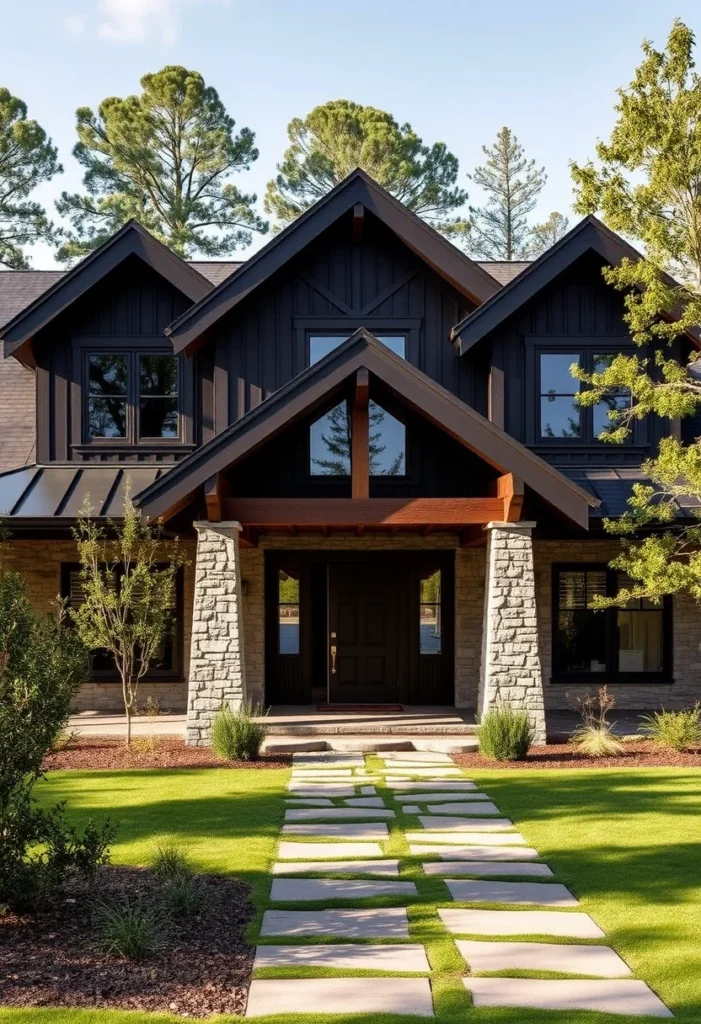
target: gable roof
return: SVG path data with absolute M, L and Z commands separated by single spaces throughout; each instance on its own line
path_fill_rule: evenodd
M 425 262 L 473 302 L 483 302 L 499 290 L 499 284 L 491 275 L 395 198 L 362 170 L 357 169 L 263 247 L 208 295 L 177 319 L 166 331 L 173 341 L 176 353 L 191 345 L 209 328 L 349 210 L 359 203 L 379 219 Z
M 155 238 L 138 221 L 130 220 L 119 231 L 41 293 L 2 328 L 2 337 L 5 342 L 5 357 L 14 354 L 21 358 L 18 352 L 30 343 L 33 336 L 90 289 L 130 255 L 137 256 L 191 300 L 195 302 L 212 290 L 212 285 L 205 277 Z
M 153 519 L 192 495 L 212 476 L 253 452 L 276 433 L 307 416 L 358 369 L 365 368 L 398 395 L 401 401 L 502 472 L 511 472 L 580 526 L 587 528 L 590 507 L 599 504 L 595 498 L 427 376 L 390 350 L 363 327 L 321 360 L 305 370 L 261 404 L 187 457 L 135 497 L 135 504 Z
M 593 250 L 611 265 L 616 267 L 625 257 L 638 261 L 643 255 L 594 216 L 586 217 L 557 242 L 500 290 L 456 325 L 451 331 L 451 338 L 462 355 L 519 309 L 585 253 Z M 697 344 L 701 344 L 701 333 L 695 330 L 688 333 Z M 673 279 L 664 274 L 667 283 L 674 284 Z

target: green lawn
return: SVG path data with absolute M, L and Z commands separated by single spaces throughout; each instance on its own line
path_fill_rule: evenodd
M 680 1023 L 697 1024 L 701 1019 L 701 973 L 698 969 L 701 928 L 701 770 L 675 769 L 588 771 L 476 771 L 473 777 L 516 824 L 606 933 L 606 939 L 673 1010 Z M 193 860 L 201 869 L 239 875 L 253 885 L 259 914 L 251 929 L 254 937 L 269 887 L 268 870 L 282 818 L 285 771 L 195 770 L 55 773 L 42 788 L 48 800 L 66 799 L 77 820 L 109 813 L 121 823 L 113 854 L 115 863 L 146 863 L 157 836 L 171 836 L 184 844 Z M 434 908 L 451 902 L 442 881 L 426 878 L 409 854 L 401 831 L 416 825 L 416 819 L 404 815 L 392 828 L 389 852 L 402 858 L 402 877 L 416 881 L 420 894 L 409 905 L 411 940 L 426 943 L 430 957 L 438 1024 L 473 1021 L 477 1024 L 535 1024 L 531 1011 L 473 1010 L 459 982 L 462 963 Z M 27 1024 L 167 1024 L 183 1018 L 138 1013 L 0 1010 L 0 1021 Z M 641 1018 L 573 1012 L 538 1014 L 538 1020 L 555 1024 L 640 1024 Z M 365 1016 L 353 1018 L 370 1024 L 394 1024 L 419 1018 Z

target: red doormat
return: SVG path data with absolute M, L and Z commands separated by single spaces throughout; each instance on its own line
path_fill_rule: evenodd
M 322 704 L 317 706 L 317 711 L 321 713 L 360 713 L 367 714 L 393 712 L 404 712 L 403 706 L 398 704 L 383 705 L 347 704 L 343 705 L 327 704 Z

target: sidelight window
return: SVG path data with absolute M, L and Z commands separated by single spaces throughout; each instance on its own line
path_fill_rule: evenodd
M 441 612 L 441 570 L 436 570 L 420 578 L 419 612 L 420 648 L 420 654 L 440 654 L 442 647 L 441 627 L 442 623 Z
M 295 577 L 283 570 L 278 570 L 278 635 L 279 655 L 298 655 L 300 651 L 300 612 L 299 577 Z

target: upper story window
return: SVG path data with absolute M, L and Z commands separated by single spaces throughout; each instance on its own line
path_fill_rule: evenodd
M 133 352 L 92 353 L 87 356 L 87 439 L 116 439 L 132 442 L 180 438 L 180 400 L 179 361 L 175 355 L 163 353 Z
M 313 365 L 336 348 L 349 337 L 350 332 L 333 334 L 309 334 L 309 365 Z M 406 358 L 406 334 L 388 334 L 384 333 L 375 335 L 377 339 L 402 358 Z
M 311 476 L 349 477 L 351 473 L 351 418 L 347 402 L 343 401 L 312 423 L 309 432 L 309 472 Z M 406 425 L 371 399 L 369 403 L 369 470 L 371 476 L 402 476 L 406 474 Z
M 607 367 L 615 356 L 615 352 L 601 354 L 591 350 L 585 349 L 580 351 L 552 352 L 541 352 L 539 356 L 539 437 L 541 441 L 558 440 L 574 440 L 586 443 L 596 443 L 602 433 L 606 433 L 615 426 L 609 417 L 609 412 L 622 410 L 630 406 L 631 398 L 630 393 L 625 387 L 613 390 L 594 406 L 589 408 L 579 407 L 576 396 L 580 393 L 581 383 L 571 375 L 570 367 L 574 362 L 587 372 L 600 372 Z

